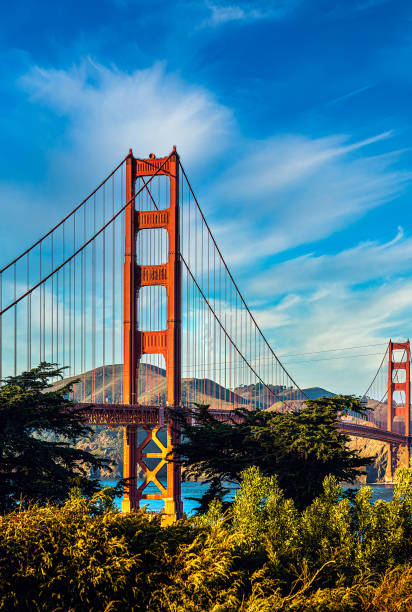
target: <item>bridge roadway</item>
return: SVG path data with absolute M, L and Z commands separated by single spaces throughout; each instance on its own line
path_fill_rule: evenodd
M 136 424 L 137 425 L 157 427 L 162 426 L 168 422 L 170 417 L 170 410 L 166 407 L 159 407 L 151 405 L 107 404 L 87 403 L 80 403 L 76 404 L 84 411 L 85 418 L 89 425 L 123 426 Z M 368 438 L 397 445 L 412 445 L 412 437 L 396 432 L 380 429 L 375 424 L 366 425 L 344 420 L 338 422 L 339 429 L 352 436 Z M 232 410 L 211 409 L 211 413 L 218 419 L 224 421 L 231 419 L 240 422 L 239 416 Z

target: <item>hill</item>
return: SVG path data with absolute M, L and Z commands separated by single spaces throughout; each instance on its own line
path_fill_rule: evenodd
M 81 383 L 77 384 L 75 390 L 75 399 L 84 402 L 111 403 L 122 402 L 123 368 L 122 364 L 116 364 L 90 370 L 81 376 Z M 258 406 L 250 393 L 243 391 L 242 387 L 232 390 L 226 388 L 210 379 L 184 378 L 182 382 L 182 399 L 184 404 L 188 400 L 203 404 L 214 405 L 218 402 L 220 408 L 231 409 L 234 403 L 241 406 L 253 408 Z M 150 364 L 141 363 L 139 367 L 138 403 L 145 404 L 159 404 L 166 403 L 166 395 L 167 387 L 165 370 Z M 77 377 L 69 377 L 62 382 L 67 382 Z

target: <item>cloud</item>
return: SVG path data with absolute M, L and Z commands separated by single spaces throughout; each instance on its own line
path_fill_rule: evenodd
M 374 9 L 380 6 L 389 2 L 391 0 L 366 0 L 364 1 L 356 4 L 355 6 L 355 10 L 358 11 L 366 11 L 372 9 Z
M 262 296 L 266 295 L 273 298 L 277 295 L 282 295 L 286 292 L 314 293 L 320 290 L 330 292 L 334 287 L 344 284 L 347 288 L 399 275 L 412 273 L 412 238 L 405 238 L 401 227 L 397 236 L 387 243 L 369 242 L 362 243 L 354 247 L 333 255 L 324 254 L 320 255 L 308 254 L 283 262 L 270 268 L 252 280 L 252 289 Z
M 212 27 L 217 27 L 232 22 L 247 23 L 264 20 L 277 20 L 282 19 L 289 15 L 295 8 L 299 1 L 287 0 L 274 0 L 264 3 L 254 2 L 246 2 L 233 4 L 206 1 L 206 7 L 210 10 L 210 15 L 203 25 L 208 25 Z
M 401 339 L 407 337 L 410 331 L 410 313 L 412 309 L 412 280 L 401 279 L 386 283 L 357 292 L 351 290 L 343 284 L 337 284 L 332 291 L 316 292 L 306 296 L 293 294 L 288 296 L 288 325 L 283 319 L 276 328 L 267 328 L 267 337 L 275 348 L 280 347 L 283 354 L 291 354 L 330 350 L 345 347 L 381 344 L 380 348 L 352 350 L 340 353 L 304 356 L 297 355 L 284 359 L 286 368 L 301 387 L 318 385 L 338 393 L 364 393 L 376 371 L 384 352 L 389 337 Z M 273 312 L 275 322 L 278 307 L 269 305 L 265 308 L 253 310 L 257 321 L 263 325 L 267 324 L 266 319 L 271 317 Z M 328 356 L 345 358 L 318 362 L 317 360 Z M 364 353 L 378 353 L 368 356 Z M 282 301 L 279 308 L 283 312 Z
M 93 188 L 97 177 L 101 177 L 134 146 L 135 154 L 166 154 L 175 143 L 184 160 L 190 160 L 191 172 L 200 166 L 212 168 L 220 158 L 224 164 L 238 151 L 235 163 L 209 181 L 202 202 L 217 231 L 217 236 L 232 264 L 278 253 L 297 245 L 315 241 L 344 227 L 370 210 L 397 196 L 410 179 L 410 175 L 395 169 L 396 154 L 367 156 L 372 147 L 389 142 L 393 133 L 387 131 L 359 141 L 338 134 L 319 139 L 298 135 L 288 135 L 257 141 L 242 136 L 230 109 L 220 104 L 208 90 L 185 82 L 160 64 L 130 73 L 103 66 L 88 59 L 68 70 L 46 69 L 35 65 L 21 80 L 21 85 L 28 93 L 33 104 L 46 106 L 56 115 L 64 118 L 65 130 L 49 155 L 49 176 L 50 202 L 63 182 L 66 186 L 65 199 L 76 201 Z M 239 240 L 251 246 L 247 250 L 238 248 Z
M 283 262 L 260 274 L 250 285 L 250 292 L 259 295 L 262 301 L 266 295 L 266 303 L 260 302 L 253 310 L 255 317 L 267 332 L 274 346 L 280 346 L 282 353 L 300 353 L 333 350 L 342 347 L 382 344 L 382 351 L 390 337 L 403 339 L 410 335 L 410 314 L 412 310 L 412 240 L 399 228 L 397 235 L 386 243 L 366 242 L 332 255 L 319 255 L 309 254 Z M 286 367 L 301 386 L 312 386 L 317 384 L 336 392 L 361 394 L 365 391 L 378 366 L 382 356 L 378 349 L 358 349 L 330 355 L 343 358 L 326 360 L 328 354 L 290 357 L 285 359 Z M 322 362 L 316 362 L 322 356 Z M 380 353 L 368 355 L 363 353 Z
M 325 107 L 330 107 L 345 101 L 361 94 L 375 87 L 375 83 L 370 85 L 366 85 L 352 90 L 335 98 L 324 104 Z
M 176 75 L 168 73 L 164 65 L 156 64 L 150 68 L 127 73 L 113 68 L 108 68 L 88 59 L 68 70 L 45 69 L 35 65 L 21 80 L 21 85 L 30 94 L 31 102 L 49 107 L 55 113 L 67 118 L 66 142 L 70 143 L 69 150 L 62 161 L 66 168 L 67 156 L 75 160 L 77 166 L 85 165 L 89 173 L 93 164 L 94 172 L 107 170 L 108 159 L 114 162 L 125 156 L 130 146 L 134 146 L 139 154 L 152 152 L 168 154 L 173 144 L 177 145 L 179 151 L 193 163 L 200 162 L 205 158 L 205 151 L 213 147 L 215 152 L 225 145 L 233 129 L 233 120 L 231 111 L 218 103 L 210 92 L 199 86 L 187 84 Z M 59 159 L 54 150 L 50 156 Z M 80 163 L 79 152 L 82 158 Z
M 225 202 L 224 206 L 214 211 L 219 228 L 219 237 L 224 243 L 224 251 L 230 255 L 230 261 L 237 264 L 254 263 L 258 258 L 270 256 L 300 245 L 316 241 L 330 235 L 362 217 L 367 212 L 395 198 L 402 193 L 412 178 L 412 173 L 396 169 L 396 162 L 402 153 L 389 150 L 387 154 L 373 154 L 375 144 L 381 146 L 390 141 L 392 132 L 385 132 L 360 141 L 351 141 L 349 137 L 336 135 L 319 139 L 296 135 L 289 135 L 268 139 L 259 143 L 246 143 L 242 148 L 242 158 L 219 177 L 219 185 L 210 194 L 210 202 Z M 247 245 L 247 249 L 238 249 L 239 243 Z
M 16 254 L 15 235 L 19 236 L 21 246 L 31 243 L 45 232 L 96 186 L 100 181 L 126 154 L 131 146 L 137 156 L 147 155 L 152 151 L 159 155 L 168 154 L 174 144 L 184 159 L 190 159 L 191 170 L 210 162 L 210 149 L 217 156 L 237 133 L 231 110 L 218 103 L 208 90 L 185 82 L 178 76 L 167 71 L 163 64 L 156 64 L 150 68 L 129 73 L 100 65 L 89 58 L 66 70 L 33 66 L 20 80 L 19 84 L 27 94 L 31 105 L 48 111 L 48 129 L 54 116 L 57 126 L 55 144 L 46 154 L 45 175 L 38 174 L 36 186 L 20 177 L 20 182 L 4 181 L 0 183 L 0 198 L 3 223 L 0 232 L 3 265 Z M 32 220 L 29 226 L 26 221 L 29 216 Z M 10 232 L 10 226 L 17 232 Z

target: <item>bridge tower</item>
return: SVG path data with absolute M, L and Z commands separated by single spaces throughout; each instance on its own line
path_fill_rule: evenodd
M 124 268 L 124 370 L 123 379 L 125 404 L 138 404 L 137 383 L 140 359 L 146 354 L 162 354 L 165 358 L 167 385 L 167 407 L 179 407 L 181 402 L 181 277 L 180 254 L 179 191 L 179 158 L 175 148 L 168 158 L 157 158 L 152 153 L 148 159 L 135 159 L 131 149 L 126 161 L 126 200 L 129 204 L 126 209 L 125 253 Z M 167 524 L 182 516 L 180 467 L 173 459 L 173 449 L 179 437 L 177 426 L 168 419 L 163 422 L 166 407 L 160 409 L 158 426 L 142 426 L 144 434 L 143 440 L 139 442 L 138 425 L 129 425 L 124 428 L 124 478 L 129 479 L 129 486 L 125 488 L 121 506 L 122 512 L 128 512 L 139 507 L 139 501 L 147 499 L 160 499 L 164 501 L 163 523 Z M 152 285 L 164 286 L 167 293 L 167 328 L 159 331 L 142 331 L 138 329 L 137 304 L 140 288 Z M 170 201 L 168 209 L 137 211 L 134 200 L 136 179 L 141 176 L 145 182 L 153 175 L 160 175 L 170 182 Z M 169 247 L 167 263 L 159 265 L 138 265 L 136 257 L 136 244 L 138 232 L 147 229 L 167 229 Z M 159 471 L 166 465 L 167 475 L 166 487 L 159 479 Z M 137 488 L 137 474 L 138 466 L 144 472 L 144 482 Z M 151 483 L 155 484 L 160 493 L 148 493 L 144 490 Z M 166 431 L 166 441 L 159 438 L 158 433 L 164 427 Z M 154 458 L 160 460 L 152 470 L 147 466 Z
M 389 342 L 388 359 L 389 359 L 388 368 L 387 418 L 387 430 L 393 432 L 394 421 L 395 417 L 402 417 L 404 431 L 399 433 L 404 433 L 407 438 L 407 442 L 405 446 L 398 449 L 400 456 L 400 463 L 406 466 L 409 466 L 411 454 L 411 434 L 410 430 L 411 414 L 411 405 L 410 364 L 410 340 L 402 343 Z M 394 473 L 394 447 L 389 443 L 388 446 L 388 458 L 387 467 L 385 479 L 392 482 Z M 395 391 L 403 391 L 404 405 L 400 405 L 394 404 L 393 397 Z M 403 349 L 405 357 L 402 361 L 394 361 L 394 351 Z M 399 373 L 405 372 L 404 376 Z

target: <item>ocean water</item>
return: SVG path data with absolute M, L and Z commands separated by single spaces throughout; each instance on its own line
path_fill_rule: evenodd
M 190 498 L 199 498 L 208 486 L 200 482 L 182 482 L 182 491 L 183 511 L 189 516 L 194 514 L 198 503 Z M 379 484 L 366 485 L 372 489 L 372 503 L 380 499 L 386 501 L 391 501 L 393 497 L 393 493 L 394 489 L 393 485 Z M 161 500 L 146 500 L 147 509 L 151 511 L 159 511 L 163 508 L 163 504 Z M 230 488 L 231 489 L 227 496 L 227 499 L 233 499 L 236 491 L 236 485 L 231 485 Z M 109 480 L 102 480 L 101 483 L 104 486 L 114 486 L 117 481 Z M 115 500 L 118 507 L 120 508 L 120 497 Z

